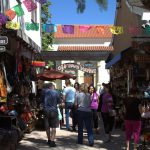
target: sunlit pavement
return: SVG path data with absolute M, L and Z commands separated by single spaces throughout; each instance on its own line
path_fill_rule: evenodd
M 106 139 L 103 128 L 101 126 L 100 133 L 101 134 L 94 134 L 95 143 L 94 147 L 90 147 L 88 146 L 87 135 L 88 134 L 84 133 L 84 143 L 85 144 L 81 145 L 76 144 L 77 138 L 77 133 L 68 131 L 65 130 L 65 126 L 63 130 L 57 129 L 57 136 L 56 141 L 57 147 L 55 148 L 50 148 L 46 143 L 46 135 L 44 131 L 34 131 L 30 134 L 26 134 L 24 138 L 19 144 L 17 150 L 46 150 L 50 149 L 65 150 L 72 150 L 76 149 L 83 150 L 94 150 L 98 149 L 103 150 L 120 150 L 124 149 L 125 144 L 124 141 L 124 135 L 123 131 L 119 130 L 118 129 L 113 131 L 113 135 L 112 142 L 106 143 L 104 142 Z
M 51 148 L 47 145 L 46 140 L 46 135 L 45 131 L 33 131 L 32 133 L 28 134 L 26 134 L 24 138 L 19 144 L 17 150 L 49 150 L 47 149 L 56 150 L 125 150 L 125 140 L 124 133 L 123 131 L 119 129 L 115 129 L 113 132 L 112 137 L 112 141 L 108 143 L 105 143 L 106 139 L 104 132 L 103 125 L 102 121 L 100 119 L 99 125 L 100 123 L 100 133 L 98 134 L 94 134 L 94 138 L 95 142 L 94 147 L 89 147 L 88 144 L 86 131 L 84 134 L 84 144 L 82 145 L 76 144 L 77 138 L 77 133 L 75 132 L 66 131 L 64 125 L 64 127 L 61 131 L 58 127 L 57 132 L 56 141 L 57 147 L 55 148 Z M 150 150 L 150 146 L 146 149 L 141 148 L 138 150 Z M 133 144 L 131 144 L 131 150 L 133 150 Z

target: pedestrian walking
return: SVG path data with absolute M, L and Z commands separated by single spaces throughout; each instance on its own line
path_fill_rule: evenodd
M 65 107 L 66 121 L 66 128 L 68 131 L 72 131 L 71 127 L 70 129 L 69 119 L 70 115 L 70 111 L 73 109 L 75 100 L 75 92 L 76 92 L 75 88 L 71 86 L 71 83 L 69 79 L 67 79 L 66 81 L 65 79 L 66 88 L 64 88 L 63 93 L 63 99 L 65 103 Z M 72 116 L 74 116 L 73 114 Z
M 101 115 L 102 117 L 104 126 L 105 132 L 107 136 L 107 138 L 106 142 L 110 142 L 111 140 L 111 133 L 114 125 L 115 115 L 114 106 L 112 94 L 110 92 L 110 88 L 109 84 L 105 84 L 104 89 L 104 93 L 102 97 Z
M 137 100 L 137 90 L 135 89 L 131 89 L 130 92 L 129 96 L 126 98 L 124 104 L 125 102 L 125 126 L 126 142 L 126 150 L 130 150 L 130 143 L 131 137 L 133 134 L 134 142 L 134 150 L 137 150 L 138 146 L 139 139 L 141 130 L 141 121 L 142 107 L 141 102 L 138 98 Z
M 58 127 L 59 126 L 58 113 L 57 105 L 61 103 L 61 101 L 60 97 L 58 93 L 54 88 L 55 88 L 53 84 L 51 83 L 49 83 L 47 87 L 48 88 L 43 89 L 41 95 L 41 99 L 43 103 L 44 109 L 44 113 L 45 127 L 48 140 L 48 142 L 47 142 L 50 147 L 56 147 L 55 141 L 56 131 L 56 127 Z M 50 129 L 51 127 L 51 131 L 50 133 Z
M 93 117 L 93 126 L 95 133 L 99 133 L 98 124 L 98 112 L 97 112 L 99 101 L 99 96 L 96 92 L 96 91 L 95 87 L 91 85 L 92 86 L 89 86 L 88 90 L 89 90 L 91 102 L 90 107 L 92 111 Z
M 77 143 L 79 144 L 83 144 L 83 126 L 85 125 L 88 135 L 89 146 L 93 146 L 94 144 L 94 140 L 92 128 L 92 111 L 90 107 L 91 102 L 90 95 L 88 92 L 88 86 L 86 84 L 82 83 L 80 86 L 80 92 L 77 96 L 75 102 L 75 106 L 77 107 L 78 115 L 78 139 Z
M 78 122 L 77 113 L 77 107 L 73 107 L 72 111 L 72 115 L 73 127 L 73 131 L 76 131 L 76 127 Z M 79 93 L 79 89 L 80 85 L 78 82 L 75 82 L 74 87 L 76 91 L 75 95 L 75 99 L 77 97 Z

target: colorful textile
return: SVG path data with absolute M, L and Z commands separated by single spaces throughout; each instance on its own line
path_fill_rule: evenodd
M 86 32 L 92 27 L 87 25 L 81 25 L 83 26 L 79 26 L 80 30 L 80 32 Z
M 14 19 L 16 15 L 15 11 L 14 11 L 10 9 L 5 12 L 5 13 L 11 21 L 12 20 Z
M 7 18 L 4 14 L 0 13 L 0 25 L 2 25 L 6 23 L 7 19 Z
M 43 24 L 42 28 L 43 26 L 43 32 L 52 33 L 58 32 L 57 31 L 57 26 L 54 24 Z
M 17 22 L 7 21 L 6 26 L 6 28 L 16 30 L 20 29 L 20 24 Z
M 41 4 L 43 4 L 47 2 L 47 0 L 35 0 Z
M 97 32 L 101 33 L 102 34 L 106 33 L 105 32 L 104 26 L 96 26 Z
M 26 0 L 24 1 L 23 2 L 28 11 L 29 12 L 30 12 L 37 8 L 36 2 L 35 4 L 32 0 Z
M 110 26 L 110 30 L 113 34 L 120 35 L 118 34 L 123 34 L 123 27 L 121 26 L 112 26 L 111 28 Z
M 19 4 L 13 7 L 15 11 L 15 12 L 19 18 L 20 15 L 21 16 L 25 15 L 24 14 L 24 12 L 21 6 L 21 4 Z
M 32 30 L 38 31 L 39 29 L 39 23 L 30 23 L 26 22 L 25 24 L 26 28 L 27 31 Z
M 141 31 L 139 27 L 129 27 L 128 32 L 133 35 L 135 36 L 139 34 L 140 34 Z
M 74 34 L 74 26 L 72 25 L 63 25 L 62 28 L 63 33 L 68 34 Z

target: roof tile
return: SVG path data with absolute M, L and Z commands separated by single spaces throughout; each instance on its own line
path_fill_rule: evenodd
M 111 34 L 110 29 L 111 25 L 89 25 L 93 27 L 91 28 L 86 32 L 81 32 L 79 26 L 81 25 L 74 25 L 74 34 L 67 34 L 63 33 L 61 25 L 58 25 L 57 27 L 57 31 L 54 36 L 56 37 L 54 38 L 111 38 L 112 36 L 112 32 Z M 98 32 L 96 27 L 98 26 L 99 28 L 100 26 L 105 30 L 102 32 Z

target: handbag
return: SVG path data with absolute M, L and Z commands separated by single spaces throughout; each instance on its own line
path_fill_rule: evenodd
M 95 93 L 93 93 L 93 95 L 91 103 L 90 108 L 96 110 L 98 109 L 98 95 Z M 95 96 L 97 96 L 97 99 L 94 99 Z

